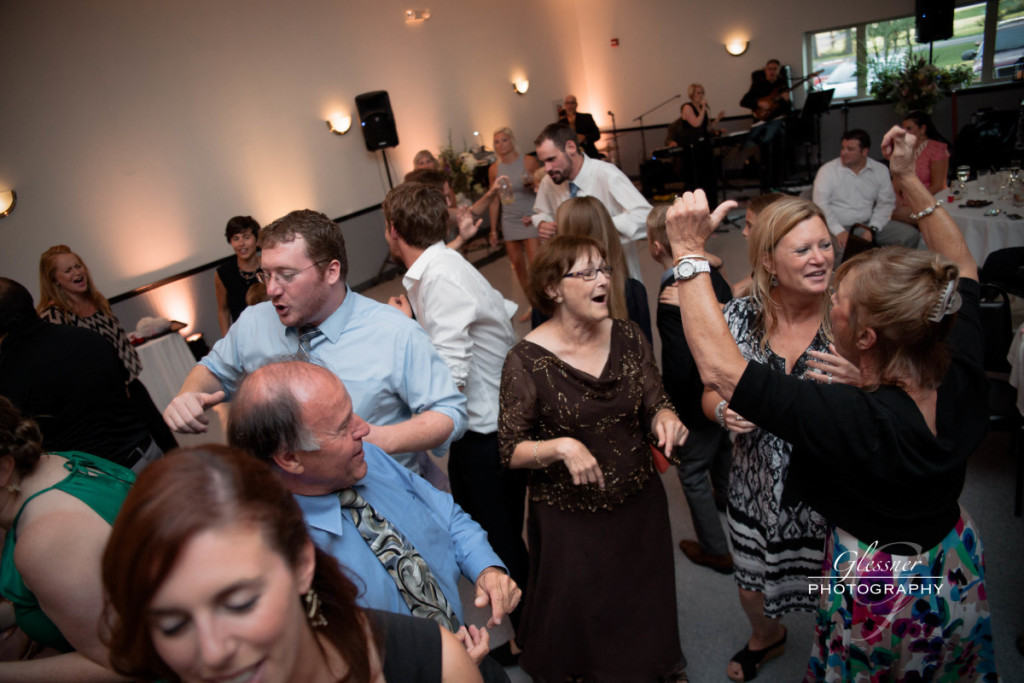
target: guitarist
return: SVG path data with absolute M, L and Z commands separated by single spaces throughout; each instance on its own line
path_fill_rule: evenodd
M 790 97 L 785 80 L 781 78 L 781 62 L 776 59 L 770 59 L 763 70 L 759 70 L 752 73 L 751 86 L 740 102 L 741 106 L 750 109 L 757 120 L 764 120 L 787 114 L 791 109 Z

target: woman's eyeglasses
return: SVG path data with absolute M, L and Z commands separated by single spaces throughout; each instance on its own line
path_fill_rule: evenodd
M 585 281 L 592 281 L 596 279 L 599 272 L 610 278 L 613 269 L 610 265 L 597 268 L 589 268 L 565 274 L 562 278 L 567 278 L 571 277 L 575 278 L 579 278 Z

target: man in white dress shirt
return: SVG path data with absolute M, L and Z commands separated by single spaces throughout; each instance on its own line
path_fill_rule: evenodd
M 845 249 L 849 235 L 853 228 L 867 228 L 861 236 L 882 246 L 897 245 L 919 248 L 924 245 L 918 229 L 907 224 L 890 220 L 895 204 L 895 196 L 889 171 L 885 165 L 868 157 L 871 137 L 863 130 L 853 129 L 843 135 L 840 156 L 822 165 L 815 178 L 813 189 L 813 201 L 825 212 L 827 226 L 841 249 Z
M 451 371 L 455 384 L 466 395 L 469 418 L 467 434 L 451 444 L 448 469 L 453 499 L 487 531 L 489 543 L 508 568 L 511 576 L 521 586 L 525 586 L 528 570 L 528 556 L 522 536 L 527 470 L 509 470 L 501 466 L 497 440 L 499 389 L 504 359 L 516 340 L 510 320 L 517 305 L 504 299 L 458 251 L 446 247 L 443 241 L 447 227 L 447 211 L 443 194 L 434 186 L 410 181 L 391 190 L 383 202 L 386 238 L 393 257 L 408 268 L 402 282 L 409 296 L 393 297 L 390 303 L 410 316 L 414 314 Z
M 630 277 L 642 281 L 638 254 L 632 242 L 646 237 L 646 219 L 652 207 L 624 173 L 615 165 L 587 157 L 579 150 L 574 129 L 564 124 L 551 124 L 545 128 L 535 140 L 537 156 L 547 174 L 540 184 L 534 206 L 533 222 L 543 242 L 556 234 L 555 213 L 560 205 L 571 197 L 590 196 L 597 198 L 609 212 L 620 235 Z

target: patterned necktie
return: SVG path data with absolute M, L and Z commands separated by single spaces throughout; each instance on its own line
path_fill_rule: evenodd
M 311 351 L 314 339 L 324 334 L 317 326 L 308 325 L 298 328 L 299 338 L 299 347 L 306 360 L 312 361 Z
M 580 189 L 574 182 L 570 181 L 569 183 L 570 197 L 572 198 L 576 198 L 578 194 Z
M 459 629 L 459 621 L 424 559 L 401 533 L 401 532 L 371 506 L 353 489 L 344 489 L 337 493 L 342 508 L 347 510 L 358 531 L 395 582 L 400 593 L 414 616 L 432 619 L 443 627 L 453 632 Z

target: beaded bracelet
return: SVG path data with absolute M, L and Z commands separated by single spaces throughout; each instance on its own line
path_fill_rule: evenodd
M 728 404 L 728 400 L 721 400 L 716 407 L 715 412 L 716 417 L 719 423 L 722 428 L 727 428 L 727 426 L 724 413 L 725 409 Z
M 538 456 L 539 441 L 535 441 L 533 448 L 533 457 L 539 468 L 543 468 L 544 464 L 541 461 Z
M 942 202 L 937 202 L 932 206 L 928 207 L 916 213 L 911 213 L 909 217 L 915 221 L 932 214 L 935 210 L 942 207 Z

